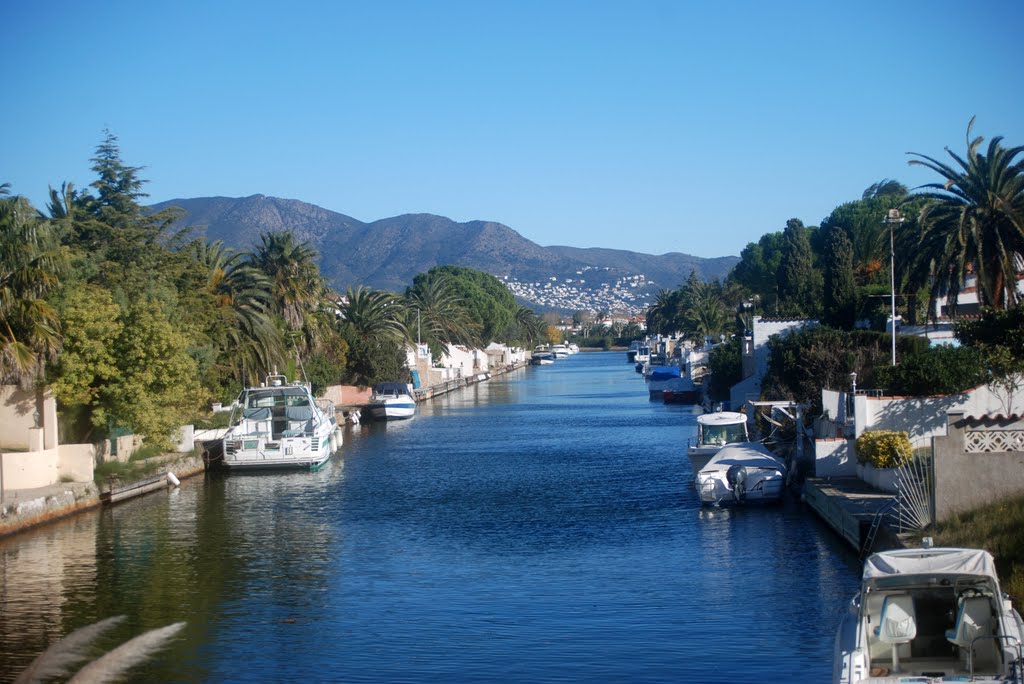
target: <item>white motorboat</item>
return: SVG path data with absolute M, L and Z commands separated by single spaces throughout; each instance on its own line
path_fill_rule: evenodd
M 651 353 L 651 347 L 644 345 L 638 347 L 634 356 L 634 361 L 638 364 L 645 364 L 650 361 Z
M 223 439 L 223 465 L 231 469 L 262 469 L 292 467 L 316 469 L 323 465 L 342 443 L 342 434 L 336 423 L 335 408 L 329 401 L 314 399 L 309 383 L 299 382 L 288 383 L 284 375 L 268 375 L 262 386 L 244 388 L 237 400 L 230 419 L 230 426 Z
M 578 353 L 580 350 L 578 344 L 574 343 L 569 343 L 568 348 L 570 355 L 573 354 Z
M 531 363 L 534 365 L 550 365 L 554 363 L 555 358 L 552 352 L 545 350 L 535 350 L 531 356 Z
M 959 548 L 917 548 L 882 552 L 871 555 L 864 563 L 860 592 L 851 600 L 841 620 L 834 644 L 833 679 L 836 684 L 884 684 L 900 682 L 979 682 L 996 683 L 1019 682 L 1022 670 L 1021 647 L 1024 624 L 1007 596 L 1000 591 L 994 560 L 986 550 Z
M 702 504 L 724 504 L 758 502 L 774 502 L 780 500 L 784 489 L 786 468 L 781 460 L 760 443 L 748 442 L 726 445 L 696 474 L 695 482 Z
M 556 344 L 552 345 L 550 351 L 556 359 L 561 358 L 565 358 L 569 356 L 570 352 L 568 346 L 563 344 Z
M 371 418 L 381 420 L 390 420 L 411 418 L 415 415 L 416 403 L 410 387 L 407 383 L 386 382 L 377 384 L 373 388 L 367 409 Z
M 735 443 L 741 443 L 749 441 L 747 426 L 747 416 L 742 413 L 722 411 L 698 416 L 697 421 L 698 430 L 695 441 L 689 442 L 687 452 L 694 475 L 706 466 L 712 457 L 725 445 Z

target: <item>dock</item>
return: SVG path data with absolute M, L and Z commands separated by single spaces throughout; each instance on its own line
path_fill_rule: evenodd
M 889 517 L 884 514 L 894 505 L 896 495 L 878 490 L 856 477 L 836 478 L 806 478 L 803 487 L 803 500 L 831 527 L 848 543 L 859 552 L 892 548 L 900 545 L 895 531 L 887 524 Z

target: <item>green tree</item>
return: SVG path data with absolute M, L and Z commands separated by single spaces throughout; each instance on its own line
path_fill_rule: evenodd
M 97 148 L 92 168 L 97 178 L 90 186 L 92 192 L 78 193 L 64 185 L 62 197 L 51 191 L 50 209 L 66 222 L 68 244 L 77 249 L 79 256 L 77 263 L 88 279 L 114 289 L 122 303 L 135 300 L 144 292 L 151 295 L 176 274 L 182 264 L 173 248 L 178 247 L 184 231 L 172 232 L 172 228 L 182 215 L 176 208 L 153 212 L 139 203 L 148 195 L 141 190 L 146 181 L 140 178 L 141 167 L 129 166 L 122 161 L 117 137 L 107 130 L 104 140 Z
M 431 279 L 422 279 L 406 290 L 404 302 L 408 312 L 408 319 L 405 324 L 411 336 L 414 330 L 418 338 L 428 344 L 433 351 L 446 353 L 450 345 L 460 344 L 474 347 L 480 345 L 479 325 L 470 314 L 461 296 L 450 284 L 446 277 L 441 276 Z
M 135 434 L 144 436 L 147 443 L 166 448 L 171 444 L 173 430 L 188 421 L 208 398 L 199 384 L 196 362 L 187 352 L 191 339 L 169 320 L 166 312 L 157 302 L 141 301 L 123 315 L 124 325 L 113 349 L 119 365 L 119 375 L 103 388 L 103 406 L 93 413 L 94 425 L 107 421 L 111 424 L 129 426 Z
M 0 381 L 32 382 L 41 378 L 46 361 L 54 358 L 61 347 L 59 315 L 46 298 L 56 291 L 67 268 L 67 252 L 59 246 L 53 226 L 47 221 L 39 219 L 27 201 L 20 197 L 7 197 L 7 184 L 0 186 Z
M 414 280 L 413 289 L 422 288 L 435 279 L 444 279 L 449 287 L 464 304 L 467 311 L 478 327 L 480 345 L 485 346 L 494 341 L 504 340 L 509 332 L 513 330 L 519 306 L 509 289 L 492 275 L 469 268 L 449 265 L 431 268 L 427 273 L 418 274 Z
M 60 307 L 61 326 L 63 330 L 63 349 L 52 369 L 52 389 L 75 439 L 88 440 L 97 426 L 105 427 L 106 414 L 101 407 L 109 394 L 108 387 L 116 382 L 121 372 L 115 349 L 123 329 L 121 310 L 109 291 L 96 285 L 85 284 L 68 292 Z M 91 421 L 94 411 L 99 415 L 98 424 Z
M 914 153 L 910 164 L 923 166 L 937 173 L 942 180 L 922 186 L 928 190 L 920 195 L 928 200 L 918 216 L 921 231 L 910 269 L 911 283 L 918 285 L 930 284 L 931 300 L 945 293 L 954 307 L 958 295 L 969 275 L 976 274 L 980 303 L 999 309 L 1012 308 L 1018 301 L 1017 283 L 1018 265 L 1024 257 L 1024 164 L 1018 158 L 1024 147 L 1003 147 L 1001 135 L 993 138 L 982 153 L 983 137 L 970 138 L 974 122 L 973 116 L 967 128 L 967 154 L 965 159 L 946 148 L 954 163 L 947 164 L 927 155 Z
M 750 243 L 742 250 L 739 261 L 727 278 L 727 283 L 734 283 L 739 285 L 752 295 L 751 300 L 755 294 L 758 302 L 764 310 L 774 314 L 778 314 L 778 275 L 782 260 L 784 243 L 782 231 L 764 234 L 757 243 Z
M 236 384 L 254 384 L 275 368 L 285 366 L 284 337 L 273 316 L 275 303 L 272 280 L 250 262 L 250 254 L 226 248 L 221 241 L 210 243 L 198 239 L 190 245 L 194 268 L 188 272 L 192 275 L 180 283 L 179 288 L 186 299 L 185 308 L 194 312 L 205 309 L 198 317 L 203 336 L 209 343 L 213 358 L 208 367 L 203 369 L 210 381 L 209 387 L 224 385 L 227 378 L 233 379 Z
M 344 378 L 346 382 L 362 386 L 368 386 L 384 381 L 403 381 L 409 373 L 405 366 L 405 349 L 410 340 L 406 326 L 407 314 L 403 299 L 395 294 L 358 287 L 347 291 L 345 300 L 340 307 L 339 331 L 348 346 L 346 369 Z
M 810 232 L 799 219 L 790 219 L 783 233 L 783 251 L 778 274 L 779 300 L 780 315 L 796 317 L 812 317 L 818 315 L 820 296 L 822 286 L 821 275 L 815 268 L 813 252 L 811 248 Z
M 710 372 L 710 378 L 708 386 L 710 400 L 718 402 L 729 400 L 731 387 L 742 380 L 741 337 L 734 336 L 724 344 L 717 345 L 709 352 L 708 365 Z
M 655 302 L 648 309 L 646 313 L 646 326 L 649 333 L 656 334 L 669 335 L 678 330 L 679 312 L 680 306 L 679 291 L 671 291 L 667 289 L 661 289 L 656 295 Z
M 854 278 L 853 255 L 853 248 L 845 229 L 837 225 L 829 229 L 826 240 L 824 279 L 824 309 L 823 322 L 828 325 L 847 330 L 853 329 L 857 313 L 856 290 Z

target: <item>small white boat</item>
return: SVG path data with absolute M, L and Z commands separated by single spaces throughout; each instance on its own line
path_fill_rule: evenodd
M 700 415 L 697 419 L 698 432 L 695 441 L 688 443 L 687 452 L 694 475 L 706 466 L 712 457 L 724 446 L 728 444 L 749 442 L 747 427 L 747 416 L 742 413 L 724 411 Z
M 415 415 L 416 403 L 409 385 L 405 383 L 387 382 L 374 385 L 367 409 L 371 418 L 381 420 L 390 420 L 411 418 Z
M 535 350 L 531 356 L 531 363 L 534 365 L 549 365 L 554 364 L 555 358 L 552 352 L 545 350 Z
M 695 482 L 702 504 L 722 504 L 760 502 L 774 502 L 780 500 L 784 489 L 786 468 L 781 460 L 760 443 L 748 442 L 737 444 L 729 444 L 722 448 L 696 476 Z
M 574 343 L 570 343 L 568 346 L 569 353 L 572 354 L 578 353 L 580 350 L 578 344 Z
M 556 359 L 561 358 L 565 358 L 569 356 L 570 352 L 568 346 L 561 344 L 556 344 L 551 347 L 550 351 Z
M 634 361 L 638 364 L 644 364 L 650 361 L 651 354 L 651 350 L 649 346 L 642 345 L 638 347 L 634 356 Z
M 833 680 L 836 684 L 864 684 L 966 682 L 1004 683 L 1019 682 L 1022 669 L 1021 646 L 1024 624 L 1007 596 L 1001 592 L 992 556 L 985 550 L 957 548 L 917 548 L 882 552 L 870 555 L 864 564 L 860 592 L 851 600 L 838 628 L 834 647 Z
M 335 408 L 329 401 L 314 399 L 309 383 L 297 382 L 288 383 L 285 375 L 268 375 L 263 385 L 245 388 L 238 397 L 230 419 L 230 426 L 223 439 L 223 465 L 231 469 L 264 469 L 294 467 L 316 469 L 323 465 L 342 443 L 342 434 L 336 423 Z

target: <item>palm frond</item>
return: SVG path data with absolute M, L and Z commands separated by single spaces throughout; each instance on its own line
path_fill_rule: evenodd
M 56 677 L 66 676 L 72 666 L 89 657 L 84 651 L 98 638 L 109 629 L 124 620 L 126 616 L 113 616 L 73 631 L 53 644 L 41 654 L 14 680 L 14 684 L 25 684 L 42 681 Z
M 167 646 L 168 642 L 184 628 L 186 622 L 179 622 L 167 626 L 151 630 L 126 642 L 85 666 L 69 680 L 69 684 L 91 684 L 111 681 L 121 676 L 131 668 L 149 659 L 158 651 Z

